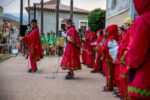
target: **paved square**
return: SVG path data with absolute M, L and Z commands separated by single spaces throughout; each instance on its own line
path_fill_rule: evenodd
M 59 70 L 59 73 L 56 79 L 51 79 L 52 74 L 51 73 L 57 70 L 55 66 L 58 65 L 58 57 L 46 57 L 38 63 L 38 67 L 39 71 L 35 74 L 31 74 L 27 73 L 28 67 L 28 60 L 25 60 L 23 57 L 19 56 L 20 57 L 12 58 L 2 63 L 0 63 L 0 100 L 120 100 L 115 98 L 114 97 L 111 92 L 106 93 L 102 92 L 102 88 L 105 84 L 105 79 L 102 75 L 98 74 L 92 74 L 90 73 L 91 69 L 87 69 L 84 65 L 82 70 L 75 73 L 76 77 L 74 80 L 65 80 L 64 78 L 66 74 L 66 71 Z

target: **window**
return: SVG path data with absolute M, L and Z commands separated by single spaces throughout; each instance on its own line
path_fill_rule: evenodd
M 79 28 L 83 31 L 85 31 L 88 27 L 88 21 L 84 20 L 80 20 L 79 23 Z
M 63 30 L 61 29 L 65 30 L 65 23 L 63 19 L 60 19 L 60 21 L 59 30 Z
M 117 4 L 117 0 L 112 0 L 112 8 L 115 8 Z

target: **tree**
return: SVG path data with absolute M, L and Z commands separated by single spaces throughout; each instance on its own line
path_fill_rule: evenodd
M 106 11 L 101 9 L 102 8 L 98 8 L 93 10 L 92 10 L 90 14 L 88 16 L 88 21 L 89 27 L 92 32 L 96 32 L 100 29 L 104 29 L 105 27 L 105 17 Z

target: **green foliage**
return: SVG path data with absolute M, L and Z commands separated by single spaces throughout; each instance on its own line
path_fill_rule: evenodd
M 105 17 L 106 11 L 99 8 L 98 8 L 96 9 L 95 9 L 92 11 L 91 12 L 88 16 L 88 21 L 89 27 L 92 32 L 96 32 L 100 29 L 104 29 L 105 27 Z

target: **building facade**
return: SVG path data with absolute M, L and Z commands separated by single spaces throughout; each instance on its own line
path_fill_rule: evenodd
M 50 32 L 51 31 L 56 32 L 56 8 L 55 10 L 56 6 L 56 0 L 50 0 L 52 1 L 45 2 L 44 5 L 44 28 L 43 26 L 44 33 Z M 77 8 L 74 7 L 73 9 L 74 13 L 73 18 L 74 23 L 77 29 L 79 29 L 79 28 L 84 30 L 88 28 L 88 17 L 89 11 L 83 9 Z M 63 20 L 63 19 L 68 18 L 70 18 L 70 6 L 65 5 L 61 4 L 60 3 L 59 9 L 60 7 L 59 13 L 60 11 L 59 16 L 59 30 L 60 30 L 65 27 Z M 38 22 L 39 28 L 41 28 L 41 6 L 40 4 L 36 4 L 36 18 Z M 31 7 L 25 9 L 28 11 L 30 10 L 31 19 L 34 19 L 34 7 L 31 6 Z
M 130 17 L 134 19 L 137 15 L 136 11 L 135 10 L 134 5 L 132 0 L 107 0 L 106 15 L 106 26 L 111 25 L 109 24 L 113 24 L 122 25 L 123 20 L 128 17 Z

